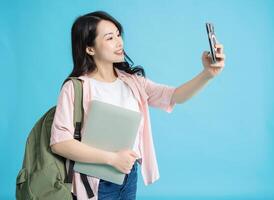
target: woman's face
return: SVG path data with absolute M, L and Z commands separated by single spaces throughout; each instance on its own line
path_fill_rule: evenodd
M 94 55 L 93 54 L 94 59 L 103 62 L 113 63 L 118 62 L 124 62 L 124 60 L 123 41 L 118 29 L 112 22 L 104 20 L 103 20 L 98 23 L 97 28 L 97 36 L 95 39 L 95 45 L 96 46 L 92 47 Z

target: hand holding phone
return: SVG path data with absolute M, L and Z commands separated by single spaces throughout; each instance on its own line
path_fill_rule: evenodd
M 211 56 L 211 63 L 214 64 L 217 62 L 216 55 L 217 51 L 217 47 L 216 49 L 215 45 L 217 43 L 217 39 L 214 31 L 214 25 L 211 23 L 206 23 L 206 28 L 209 41 Z

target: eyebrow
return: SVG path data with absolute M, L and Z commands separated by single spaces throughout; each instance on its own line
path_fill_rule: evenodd
M 113 32 L 109 32 L 111 33 L 107 33 L 102 37 L 104 37 L 109 34 L 113 34 Z M 117 29 L 116 32 L 120 30 L 118 29 Z

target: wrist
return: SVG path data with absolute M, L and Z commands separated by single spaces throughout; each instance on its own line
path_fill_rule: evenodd
M 112 166 L 113 164 L 113 158 L 115 153 L 113 152 L 107 151 L 106 154 L 105 159 L 106 157 L 105 164 L 110 165 Z
M 210 72 L 206 69 L 204 69 L 201 74 L 202 74 L 203 79 L 206 80 L 210 80 L 215 76 L 212 76 Z

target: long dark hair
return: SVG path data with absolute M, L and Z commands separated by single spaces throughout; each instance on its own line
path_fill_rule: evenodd
M 84 74 L 92 72 L 97 68 L 96 64 L 92 56 L 86 53 L 86 46 L 95 46 L 95 40 L 97 32 L 96 31 L 98 23 L 102 20 L 107 20 L 113 23 L 118 29 L 122 37 L 124 33 L 122 25 L 113 17 L 105 11 L 95 11 L 97 12 L 92 12 L 78 17 L 74 22 L 71 31 L 72 56 L 73 58 L 73 69 L 69 76 L 70 77 L 78 77 Z M 134 63 L 125 52 L 125 62 L 113 63 L 113 67 L 124 71 L 130 74 L 135 74 L 145 77 L 145 72 L 143 67 L 139 66 L 133 67 Z M 129 60 L 131 64 L 129 64 L 127 60 Z M 65 83 L 67 78 L 64 83 Z

